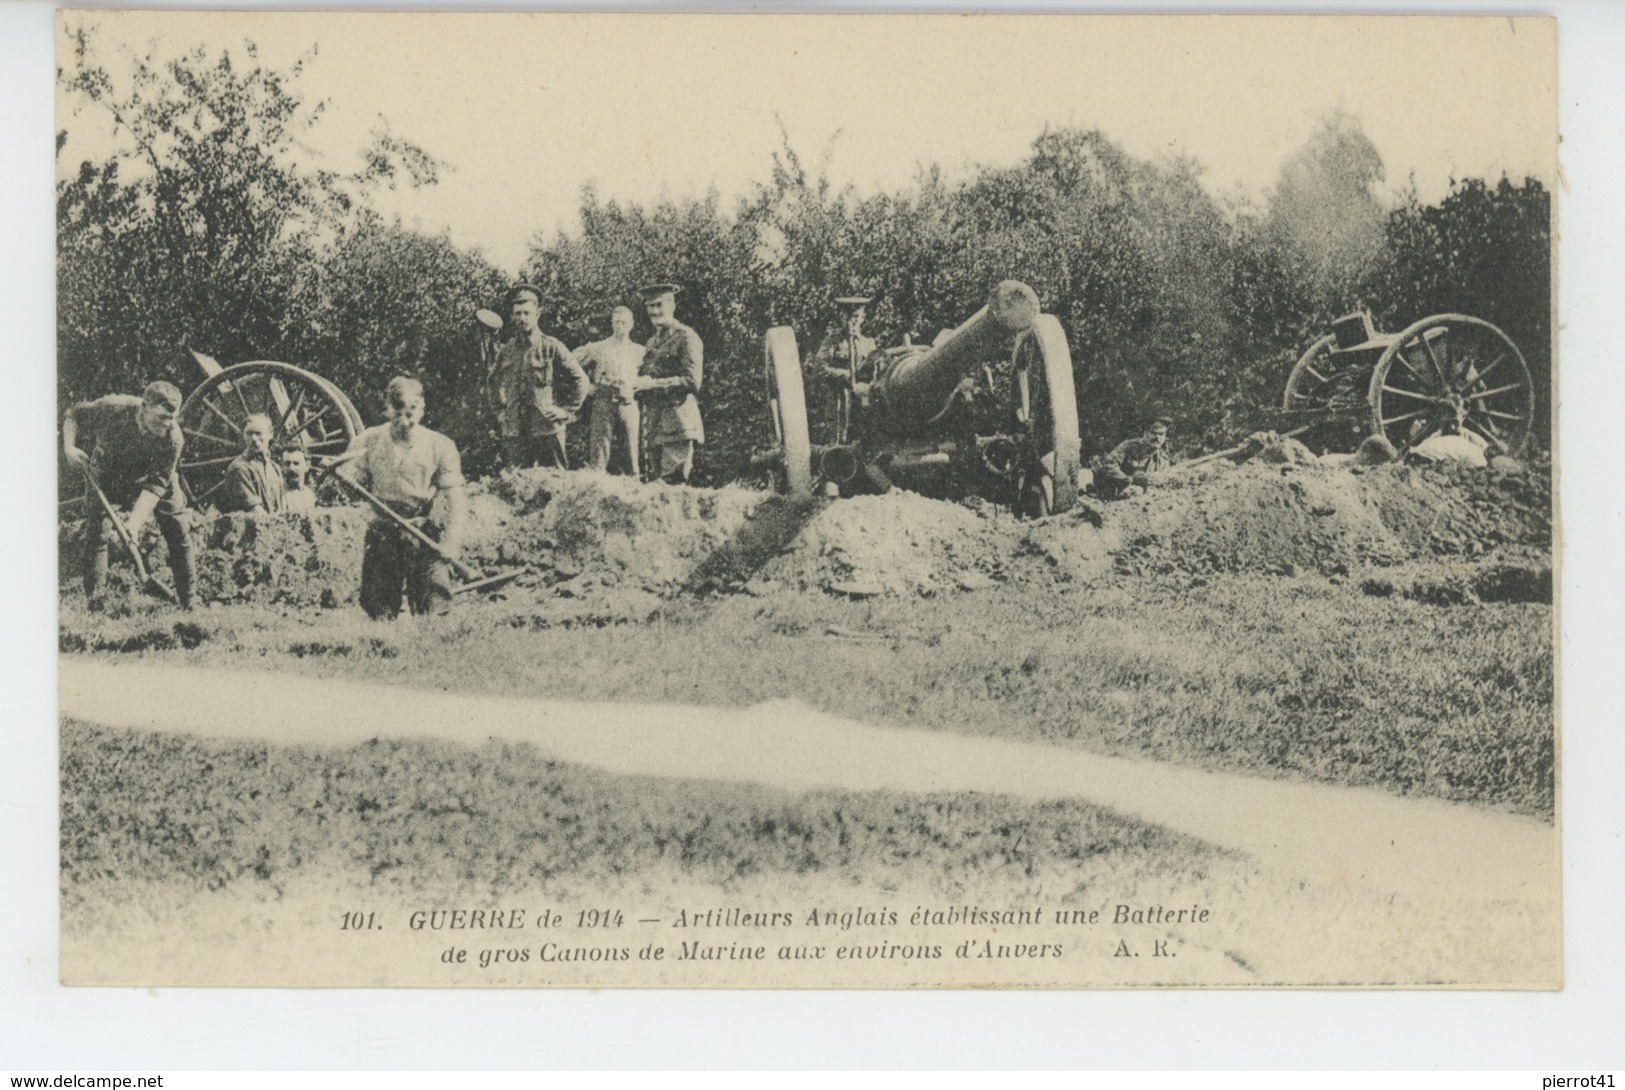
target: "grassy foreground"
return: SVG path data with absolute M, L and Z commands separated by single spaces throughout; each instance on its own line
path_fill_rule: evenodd
M 207 891 L 244 885 L 274 894 L 309 870 L 347 875 L 366 886 L 471 887 L 499 896 L 561 879 L 601 887 L 650 870 L 674 872 L 691 881 L 723 886 L 759 876 L 814 875 L 837 882 L 935 888 L 951 893 L 970 887 L 1015 887 L 1063 873 L 1079 884 L 1104 863 L 1191 877 L 1190 862 L 1214 854 L 1193 841 L 1074 802 L 1032 803 L 974 794 L 917 797 L 888 792 L 793 792 L 750 786 L 616 776 L 550 760 L 524 745 L 380 741 L 342 749 L 232 743 L 95 727 L 71 721 L 63 729 L 62 858 L 65 896 L 110 881 L 158 882 Z
M 1486 804 L 1551 820 L 1555 792 L 1551 607 L 1533 604 L 1431 605 L 1399 597 L 1374 597 L 1319 576 L 1238 575 L 1189 580 L 1132 579 L 1095 586 L 1017 581 L 979 592 L 862 601 L 785 592 L 658 601 L 646 595 L 606 596 L 597 602 L 465 602 L 451 618 L 418 624 L 374 625 L 345 610 L 314 614 L 247 606 L 207 610 L 188 620 L 148 608 L 114 621 L 63 610 L 63 649 L 155 656 L 170 661 L 363 678 L 471 692 L 733 706 L 792 696 L 824 711 L 866 721 L 1027 739 L 1257 775 L 1294 777 Z

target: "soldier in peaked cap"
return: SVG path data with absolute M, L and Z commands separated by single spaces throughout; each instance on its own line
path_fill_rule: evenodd
M 1155 475 L 1167 470 L 1170 463 L 1167 447 L 1167 438 L 1171 420 L 1166 416 L 1157 416 L 1143 435 L 1125 440 L 1102 458 L 1094 473 L 1094 483 L 1098 493 L 1104 498 L 1123 498 L 1133 495 L 1155 481 Z
M 705 433 L 697 399 L 703 375 L 703 343 L 696 332 L 676 319 L 675 298 L 680 289 L 675 283 L 652 283 L 641 289 L 645 310 L 655 330 L 648 342 L 636 389 L 645 409 L 644 422 L 654 473 L 667 483 L 687 484 L 692 472 L 695 446 L 704 442 Z
M 499 347 L 487 378 L 487 394 L 498 424 L 507 463 L 515 468 L 542 465 L 568 469 L 565 441 L 566 427 L 575 419 L 592 386 L 564 343 L 539 329 L 540 291 L 527 284 L 510 289 L 505 298 L 511 318 L 508 338 Z
M 191 541 L 184 521 L 186 501 L 177 469 L 184 442 L 178 419 L 183 397 L 174 385 L 162 381 L 149 384 L 140 397 L 115 394 L 71 406 L 62 423 L 63 453 L 70 463 L 84 471 L 114 506 L 131 506 L 126 527 L 137 540 L 145 523 L 154 516 L 165 541 L 178 601 L 183 609 L 191 609 L 194 566 Z M 92 607 L 99 609 L 107 580 L 111 525 L 99 503 L 88 503 L 85 531 L 84 587 Z
M 840 325 L 830 329 L 814 356 L 816 371 L 831 391 L 835 401 L 836 442 L 846 442 L 854 420 L 854 397 L 860 406 L 866 398 L 869 384 L 873 377 L 873 368 L 864 364 L 877 348 L 875 340 L 863 333 L 863 324 L 871 297 L 848 295 L 833 300 L 843 311 L 843 320 Z

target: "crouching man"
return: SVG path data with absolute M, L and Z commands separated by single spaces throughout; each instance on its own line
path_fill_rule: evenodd
M 167 548 L 177 599 L 183 609 L 191 609 L 194 568 L 191 543 L 185 523 L 186 499 L 177 473 L 184 440 L 177 419 L 183 399 L 178 389 L 166 381 L 148 384 L 142 396 L 111 395 L 72 406 L 62 423 L 63 453 L 70 463 L 85 472 L 92 488 L 86 499 L 84 587 L 92 609 L 102 607 L 108 571 L 109 538 L 115 531 L 93 490 L 98 487 L 114 507 L 131 507 L 126 526 L 135 541 L 149 519 L 155 516 Z
M 1170 419 L 1158 416 L 1143 435 L 1126 440 L 1100 459 L 1094 474 L 1094 484 L 1097 494 L 1104 498 L 1128 498 L 1139 494 L 1169 468 L 1170 462 L 1167 450 L 1167 442 Z
M 392 619 L 400 613 L 403 597 L 412 614 L 447 613 L 453 595 L 450 558 L 460 554 L 466 506 L 460 455 L 451 439 L 420 424 L 425 409 L 422 386 L 417 380 L 398 376 L 387 386 L 387 423 L 363 431 L 353 442 L 340 473 L 372 494 L 376 501 L 438 542 L 441 554 L 432 551 L 378 509 L 365 535 L 360 594 L 362 608 L 374 619 Z M 445 496 L 443 525 L 431 521 L 431 508 L 438 497 Z

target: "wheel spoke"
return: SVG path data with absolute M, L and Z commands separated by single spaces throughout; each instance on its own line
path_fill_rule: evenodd
M 235 449 L 240 443 L 230 440 L 224 439 L 212 433 L 195 428 L 182 428 L 186 436 L 211 442 L 224 447 Z
M 1482 382 L 1488 374 L 1508 358 L 1507 353 L 1502 353 L 1495 358 L 1492 362 L 1481 371 L 1469 374 L 1469 381 L 1474 382 Z
M 181 462 L 179 468 L 188 469 L 227 464 L 236 460 L 237 455 Z
M 1403 347 L 1395 352 L 1395 359 L 1402 364 L 1405 368 L 1416 380 L 1424 385 L 1431 385 L 1429 378 L 1419 370 L 1408 358 Z
M 1383 417 L 1381 423 L 1385 426 L 1413 418 L 1427 415 L 1427 410 L 1423 409 L 1406 413 L 1393 417 Z
M 298 411 L 302 407 L 306 394 L 306 389 L 301 385 L 294 400 L 282 417 L 278 424 L 278 430 L 285 432 L 290 420 L 297 418 Z
M 239 404 L 243 410 L 245 423 L 246 425 L 247 418 L 253 415 L 242 389 L 242 380 L 236 380 L 231 382 L 231 388 L 237 399 Z
M 1329 382 L 1328 378 L 1317 371 L 1310 365 L 1306 364 L 1304 369 L 1308 374 L 1312 375 L 1323 384 Z
M 1512 414 L 1486 408 L 1479 408 L 1475 410 L 1487 416 L 1511 421 L 1520 422 L 1526 418 L 1516 414 Z
M 194 502 L 201 503 L 225 486 L 230 479 L 230 475 L 224 475 L 207 489 L 192 498 Z
M 1430 340 L 1425 332 L 1418 338 L 1434 372 L 1438 377 L 1442 389 L 1449 389 L 1449 378 L 1446 373 L 1443 365 L 1434 351 Z
M 1385 384 L 1380 387 L 1384 391 L 1416 401 L 1421 401 L 1434 404 L 1437 400 L 1433 396 L 1417 393 Z
M 351 441 L 347 437 L 339 436 L 304 444 L 304 449 L 318 449 L 330 447 L 337 445 L 347 447 Z
M 215 404 L 211 398 L 205 397 L 201 403 L 212 412 L 230 428 L 240 436 L 242 429 L 242 425 L 233 420 L 220 408 Z
M 333 406 L 330 404 L 325 406 L 317 413 L 306 420 L 297 428 L 288 433 L 287 438 L 302 434 L 329 413 L 333 411 Z
M 1473 400 L 1481 400 L 1510 391 L 1522 389 L 1523 383 L 1517 382 L 1487 390 L 1470 392 L 1467 396 Z

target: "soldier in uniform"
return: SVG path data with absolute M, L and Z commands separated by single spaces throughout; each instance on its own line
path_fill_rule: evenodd
M 72 406 L 62 424 L 64 455 L 71 464 L 83 470 L 113 505 L 132 508 L 125 526 L 137 540 L 148 519 L 154 516 L 166 543 L 177 599 L 183 609 L 191 609 L 194 572 L 191 541 L 184 522 L 186 502 L 177 471 L 184 441 L 177 417 L 183 401 L 179 390 L 167 381 L 148 384 L 142 396 L 111 395 Z M 99 501 L 87 495 L 83 586 L 92 608 L 100 608 L 107 583 L 110 525 Z M 89 453 L 82 446 L 86 431 L 94 440 Z
M 844 321 L 839 328 L 830 330 L 814 356 L 815 374 L 825 382 L 834 396 L 836 442 L 847 442 L 855 421 L 854 401 L 860 407 L 864 403 L 873 374 L 873 366 L 865 363 L 878 347 L 874 339 L 864 334 L 862 328 L 870 298 L 857 296 L 843 296 L 834 300 L 845 312 Z
M 422 384 L 413 378 L 398 377 L 390 381 L 386 394 L 388 423 L 367 429 L 354 439 L 339 472 L 375 495 L 377 499 L 436 541 L 444 553 L 455 557 L 461 549 L 466 503 L 460 455 L 451 438 L 420 425 L 424 409 Z M 413 614 L 448 612 L 453 593 L 450 564 L 376 511 L 364 539 L 360 595 L 360 605 L 373 619 L 389 619 L 399 615 L 404 591 L 407 606 Z M 443 524 L 429 519 L 436 498 L 445 497 Z
M 1102 457 L 1093 475 L 1096 492 L 1104 498 L 1119 498 L 1133 495 L 1151 483 L 1152 476 L 1167 469 L 1170 463 L 1167 451 L 1167 437 L 1170 421 L 1167 417 L 1157 417 L 1143 435 L 1126 440 Z
M 565 441 L 567 425 L 573 421 L 591 389 L 588 379 L 563 342 L 539 330 L 540 292 L 531 286 L 513 288 L 506 297 L 511 317 L 509 334 L 496 353 L 487 382 L 489 399 L 496 416 L 507 464 L 514 467 L 545 466 L 568 468 Z
M 668 483 L 686 484 L 692 474 L 695 446 L 704 442 L 704 427 L 696 396 L 702 384 L 703 346 L 698 333 L 675 319 L 675 296 L 681 289 L 672 283 L 656 283 L 641 289 L 646 310 L 655 331 L 645 346 L 645 357 L 636 389 L 646 409 L 645 422 L 654 474 Z
M 266 414 L 253 414 L 248 417 L 243 428 L 245 451 L 230 463 L 216 505 L 221 513 L 247 512 L 270 513 L 280 510 L 285 489 L 281 468 L 271 454 L 270 446 L 273 435 L 273 424 Z
M 612 453 L 617 430 L 624 438 L 623 458 L 617 460 L 632 477 L 639 477 L 640 411 L 635 395 L 639 373 L 645 354 L 645 348 L 629 338 L 635 320 L 630 308 L 617 305 L 611 315 L 612 336 L 586 345 L 577 351 L 576 359 L 593 385 L 590 414 L 590 466 L 602 472 L 612 466 Z

